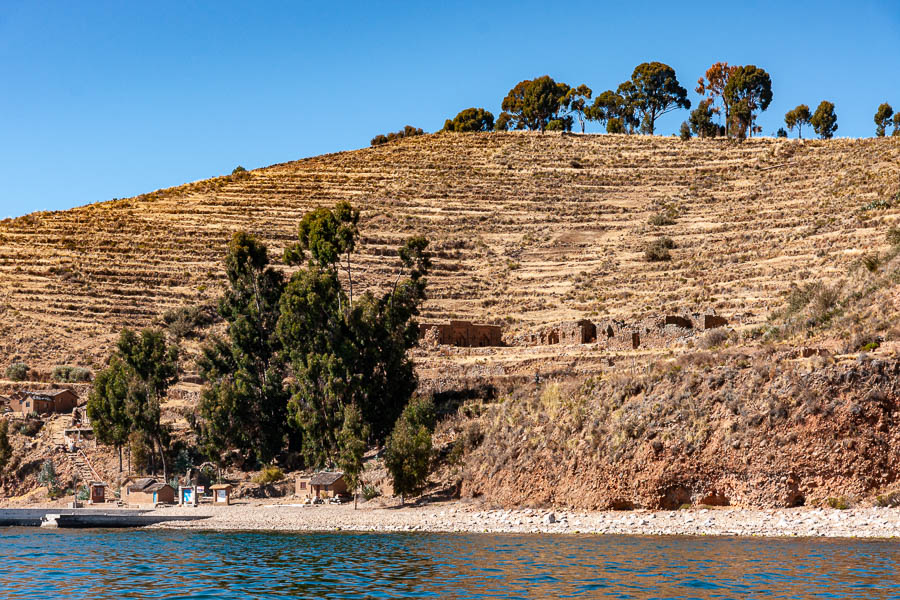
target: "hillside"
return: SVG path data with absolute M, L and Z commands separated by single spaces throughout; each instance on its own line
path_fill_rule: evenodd
M 347 199 L 362 209 L 362 242 L 357 275 L 368 285 L 383 281 L 393 267 L 392 250 L 404 236 L 423 231 L 432 241 L 436 257 L 426 318 L 465 318 L 507 325 L 510 333 L 553 322 L 587 316 L 636 319 L 669 311 L 714 309 L 736 324 L 752 325 L 783 304 L 783 294 L 792 285 L 842 277 L 863 254 L 886 246 L 884 234 L 900 210 L 890 202 L 900 180 L 900 139 L 809 141 L 754 139 L 742 143 L 636 136 L 493 133 L 421 136 L 369 149 L 326 155 L 61 212 L 39 213 L 0 222 L 0 354 L 46 369 L 61 363 L 99 367 L 118 328 L 149 324 L 165 311 L 216 297 L 223 280 L 221 258 L 231 232 L 244 228 L 262 236 L 276 255 L 293 238 L 300 215 L 311 207 Z M 647 262 L 644 247 L 663 234 L 675 241 L 671 262 Z M 672 225 L 650 225 L 651 216 L 669 214 Z

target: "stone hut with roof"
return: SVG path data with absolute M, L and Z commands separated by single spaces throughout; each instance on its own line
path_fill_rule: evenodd
M 61 413 L 71 412 L 77 406 L 78 396 L 74 391 L 67 389 L 53 389 L 49 390 L 35 391 L 20 390 L 11 395 L 9 399 L 9 406 L 12 411 L 24 414 L 36 413 L 40 414 Z
M 305 474 L 297 477 L 295 483 L 295 496 L 302 498 L 322 498 L 324 499 L 348 495 L 348 488 L 342 472 L 318 472 L 313 474 Z
M 138 478 L 131 480 L 127 480 L 123 486 L 125 492 L 121 495 L 123 501 L 128 504 L 142 505 L 175 504 L 175 489 L 171 486 L 154 478 Z

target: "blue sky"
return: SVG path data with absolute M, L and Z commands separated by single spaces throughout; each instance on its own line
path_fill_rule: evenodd
M 781 126 L 784 112 L 801 102 L 814 108 L 823 98 L 835 102 L 840 136 L 872 136 L 875 107 L 885 100 L 900 108 L 900 0 L 717 3 L 533 2 L 257 2 L 45 2 L 0 0 L 0 218 L 137 194 L 230 172 L 237 164 L 252 168 L 324 153 L 367 146 L 371 136 L 410 124 L 433 132 L 461 108 L 481 105 L 497 114 L 504 94 L 518 81 L 545 74 L 574 85 L 586 82 L 597 94 L 627 79 L 636 64 L 655 59 L 672 65 L 696 104 L 695 80 L 715 61 L 762 66 L 772 74 L 774 101 L 759 120 L 767 136 Z M 687 112 L 664 116 L 657 131 L 674 133 Z

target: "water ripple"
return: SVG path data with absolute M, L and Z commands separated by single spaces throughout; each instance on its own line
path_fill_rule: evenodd
M 726 538 L 653 538 L 621 536 L 536 536 L 444 534 L 337 534 L 219 533 L 170 531 L 103 531 L 0 529 L 1 598 L 155 598 L 159 599 L 418 598 L 611 598 L 634 599 L 825 598 L 900 599 L 900 545 L 889 541 L 732 539 Z

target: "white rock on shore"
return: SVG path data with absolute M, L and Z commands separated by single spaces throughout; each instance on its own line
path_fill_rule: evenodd
M 651 535 L 708 535 L 786 537 L 870 537 L 887 538 L 900 536 L 900 509 L 862 508 L 841 511 L 813 509 L 754 510 L 731 508 L 707 510 L 554 513 L 528 509 L 495 511 L 482 511 L 460 502 L 420 507 L 391 508 L 362 506 L 356 511 L 349 505 L 304 506 L 245 504 L 226 506 L 201 505 L 195 508 L 174 507 L 158 509 L 154 514 L 193 515 L 208 517 L 197 521 L 164 523 L 153 527 L 180 529 L 229 530 L 327 531 L 429 531 L 433 532 L 574 533 Z

